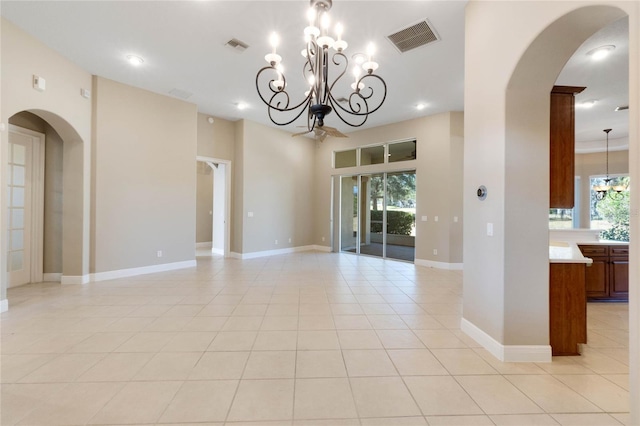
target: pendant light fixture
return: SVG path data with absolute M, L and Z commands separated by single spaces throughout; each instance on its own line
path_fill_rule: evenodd
M 609 177 L 608 163 L 609 145 L 609 134 L 613 129 L 605 129 L 603 130 L 606 134 L 606 177 L 603 184 L 598 185 L 594 185 L 592 189 L 595 193 L 597 201 L 601 201 L 609 194 L 610 197 L 622 197 L 622 192 L 627 190 L 627 186 L 618 184 L 616 185 L 611 185 L 611 181 L 615 180 Z
M 269 118 L 274 124 L 282 126 L 291 124 L 304 114 L 307 121 L 307 129 L 310 133 L 316 127 L 323 127 L 326 116 L 333 111 L 342 122 L 354 127 L 362 126 L 367 120 L 368 116 L 379 109 L 386 99 L 387 88 L 384 80 L 375 73 L 379 65 L 372 59 L 376 49 L 371 43 L 367 50 L 367 55 L 359 54 L 365 60 L 361 62 L 357 61 L 352 71 L 354 78 L 351 83 L 341 78 L 347 75 L 349 60 L 344 52 L 348 45 L 342 37 L 344 28 L 340 23 L 335 26 L 335 39 L 329 35 L 330 21 L 329 12 L 332 6 L 332 0 L 310 0 L 310 7 L 307 18 L 309 22 L 304 30 L 305 45 L 301 53 L 304 58 L 302 73 L 308 89 L 304 94 L 301 101 L 293 100 L 297 97 L 290 94 L 282 63 L 282 57 L 276 53 L 280 38 L 274 32 L 269 40 L 273 50 L 264 57 L 268 65 L 259 70 L 256 76 L 256 88 L 261 100 L 267 105 Z

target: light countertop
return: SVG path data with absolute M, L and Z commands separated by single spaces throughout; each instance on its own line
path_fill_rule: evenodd
M 584 257 L 578 247 L 577 243 L 573 242 L 555 241 L 550 241 L 549 246 L 549 259 L 550 263 L 581 263 L 589 265 L 593 263 L 592 258 Z

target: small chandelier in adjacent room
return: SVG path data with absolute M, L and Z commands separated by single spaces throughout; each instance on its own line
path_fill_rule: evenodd
M 606 177 L 603 184 L 594 185 L 592 189 L 595 192 L 597 201 L 601 201 L 609 194 L 610 197 L 618 197 L 622 195 L 622 192 L 628 189 L 625 185 L 616 184 L 618 185 L 610 185 L 614 179 L 609 177 L 608 165 L 609 143 L 609 134 L 613 129 L 605 129 L 603 130 L 606 134 Z
M 292 100 L 294 96 L 289 93 L 281 57 L 276 51 L 279 41 L 277 34 L 271 34 L 272 51 L 264 57 L 269 65 L 258 71 L 256 78 L 256 88 L 261 99 L 267 105 L 269 117 L 274 124 L 283 126 L 291 124 L 306 112 L 307 129 L 310 133 L 317 127 L 322 128 L 326 116 L 333 111 L 342 122 L 354 127 L 362 126 L 367 120 L 368 116 L 379 109 L 386 99 L 387 88 L 384 80 L 374 73 L 379 65 L 373 61 L 374 47 L 370 44 L 366 54 L 354 55 L 353 79 L 351 84 L 342 78 L 348 71 L 349 61 L 344 52 L 348 46 L 346 41 L 342 38 L 343 28 L 340 23 L 335 26 L 335 39 L 329 35 L 330 20 L 329 13 L 333 0 L 310 0 L 311 7 L 308 13 L 309 24 L 304 30 L 305 47 L 300 53 L 305 58 L 302 73 L 308 88 L 300 102 Z

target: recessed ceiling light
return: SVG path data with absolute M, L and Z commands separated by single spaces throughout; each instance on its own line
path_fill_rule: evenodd
M 608 56 L 615 48 L 615 46 L 613 45 L 604 45 L 606 46 L 601 46 L 591 50 L 587 52 L 587 56 L 589 56 L 594 60 L 601 60 Z
M 426 105 L 422 103 L 420 103 L 416 105 L 416 109 L 418 110 L 422 110 L 426 108 Z
M 597 103 L 597 100 L 587 100 L 589 101 L 585 101 L 578 104 L 576 105 L 578 106 L 586 109 L 591 108 Z
M 243 102 L 240 102 L 236 104 L 236 105 L 239 110 L 243 110 L 247 108 L 248 108 L 248 104 L 247 104 Z
M 136 55 L 127 55 L 126 58 L 129 63 L 134 66 L 139 66 L 143 64 L 144 63 L 144 59 Z

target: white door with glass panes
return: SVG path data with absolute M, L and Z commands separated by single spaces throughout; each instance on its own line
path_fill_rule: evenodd
M 33 247 L 33 238 L 42 231 L 42 212 L 35 211 L 42 208 L 42 200 L 33 195 L 42 193 L 44 159 L 40 156 L 44 139 L 43 134 L 16 127 L 11 125 L 9 133 L 7 209 L 7 222 L 8 230 L 7 264 L 9 283 L 9 288 L 31 282 L 35 279 L 40 281 L 42 272 L 41 243 Z M 41 265 L 34 265 L 34 261 L 39 261 Z

